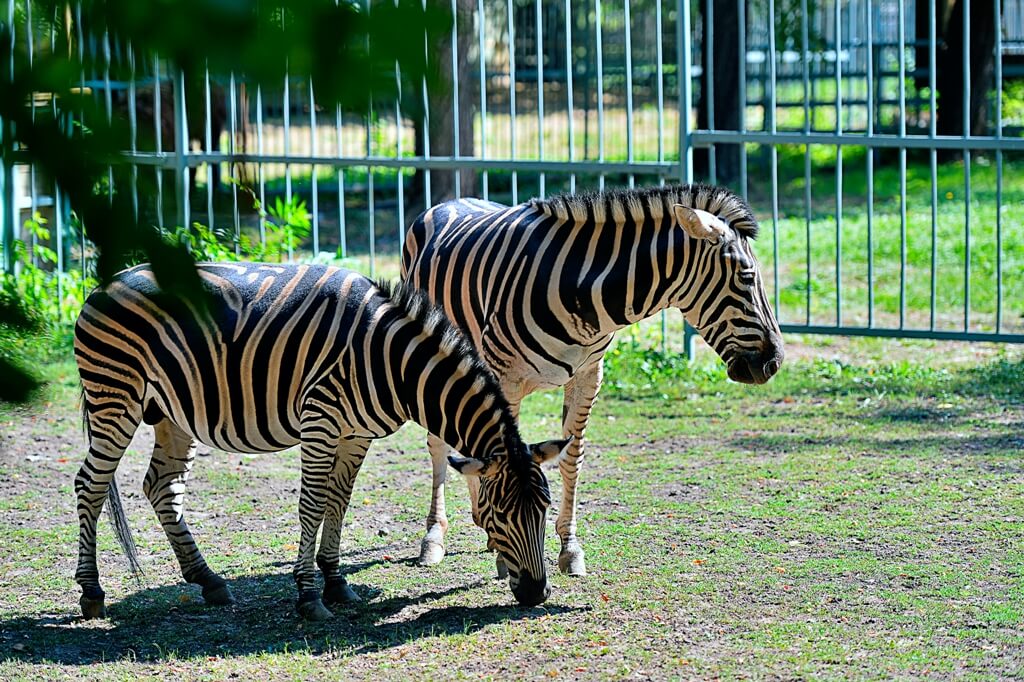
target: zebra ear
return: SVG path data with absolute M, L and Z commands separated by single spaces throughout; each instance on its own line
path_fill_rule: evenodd
M 479 459 L 469 458 L 453 455 L 448 455 L 448 463 L 457 471 L 465 476 L 481 476 L 485 468 L 485 463 Z
M 716 240 L 725 234 L 727 229 L 722 220 L 717 216 L 701 209 L 695 209 L 679 204 L 672 205 L 673 215 L 679 225 L 687 234 L 696 239 L 711 240 Z
M 541 464 L 552 460 L 563 454 L 567 451 L 569 446 L 574 441 L 574 436 L 570 435 L 567 439 L 560 439 L 550 440 L 539 443 L 531 444 L 529 448 L 531 456 L 534 462 Z

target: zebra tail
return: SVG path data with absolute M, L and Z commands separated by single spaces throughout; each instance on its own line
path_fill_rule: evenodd
M 139 562 L 137 550 L 126 516 L 118 490 L 115 477 L 111 479 L 108 491 L 108 502 L 107 507 L 117 539 L 128 560 L 132 575 L 137 584 L 141 585 L 143 573 Z

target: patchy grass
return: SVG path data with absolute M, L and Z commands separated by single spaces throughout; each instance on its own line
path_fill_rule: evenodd
M 548 549 L 554 592 L 542 608 L 517 608 L 506 585 L 494 580 L 483 534 L 470 523 L 464 485 L 456 479 L 449 489 L 449 556 L 436 568 L 414 566 L 429 492 L 429 471 L 422 430 L 411 425 L 375 447 L 357 483 L 344 534 L 345 561 L 365 604 L 344 609 L 325 625 L 307 625 L 294 616 L 291 565 L 297 540 L 298 461 L 294 452 L 256 457 L 215 452 L 200 455 L 188 495 L 188 518 L 212 566 L 229 580 L 239 603 L 230 609 L 206 608 L 196 588 L 182 584 L 172 554 L 140 488 L 152 435 L 141 433 L 118 473 L 146 573 L 140 586 L 131 580 L 105 520 L 100 524 L 101 570 L 108 596 L 109 620 L 81 622 L 73 577 L 77 530 L 71 481 L 83 455 L 72 364 L 52 362 L 41 369 L 51 385 L 31 408 L 1 409 L 0 571 L 0 678 L 72 677 L 112 679 L 171 674 L 186 678 L 338 676 L 352 679 L 549 677 L 554 678 L 867 677 L 1005 679 L 1024 673 L 1024 355 L 1019 350 L 948 344 L 813 340 L 813 347 L 794 342 L 782 374 L 764 387 L 736 386 L 706 354 L 691 365 L 622 344 L 608 362 L 606 392 L 595 410 L 580 499 L 581 529 L 590 576 L 572 580 L 557 574 L 553 517 Z M 559 431 L 560 394 L 534 395 L 523 407 L 523 429 L 530 438 L 549 437 Z M 561 481 L 554 470 L 549 474 L 556 497 Z

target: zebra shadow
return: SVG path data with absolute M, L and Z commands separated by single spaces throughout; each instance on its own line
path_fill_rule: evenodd
M 383 596 L 381 591 L 352 580 L 352 586 L 365 601 L 333 609 L 334 618 L 324 623 L 306 623 L 296 614 L 294 582 L 290 571 L 227 579 L 237 603 L 228 607 L 206 607 L 194 586 L 172 585 L 142 589 L 118 601 L 108 601 L 106 620 L 85 621 L 77 614 L 78 589 L 69 590 L 67 615 L 10 618 L 0 621 L 0 660 L 20 660 L 27 663 L 89 666 L 117 661 L 147 663 L 225 658 L 262 654 L 300 653 L 314 655 L 360 656 L 437 635 L 474 633 L 490 625 L 582 610 L 557 604 L 557 592 L 545 607 L 519 608 L 506 590 L 498 600 L 486 586 L 493 579 L 455 574 L 443 585 L 436 573 L 427 581 L 396 596 Z M 451 604 L 452 596 L 474 591 L 481 592 L 478 605 Z

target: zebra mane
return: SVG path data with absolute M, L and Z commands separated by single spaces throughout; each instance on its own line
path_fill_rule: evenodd
M 544 213 L 564 219 L 573 218 L 580 221 L 592 218 L 598 222 L 605 222 L 609 213 L 617 220 L 623 220 L 627 214 L 637 221 L 643 220 L 648 216 L 657 220 L 661 219 L 674 203 L 707 211 L 720 217 L 740 235 L 750 239 L 757 238 L 758 224 L 746 202 L 727 188 L 699 183 L 695 184 L 629 189 L 610 189 L 602 192 L 590 191 L 577 194 L 563 194 L 544 199 L 533 199 L 529 202 L 532 207 Z
M 509 404 L 497 379 L 465 334 L 449 319 L 441 307 L 433 303 L 426 292 L 410 284 L 401 281 L 393 282 L 378 278 L 374 283 L 381 296 L 406 314 L 408 318 L 420 324 L 431 336 L 440 337 L 440 346 L 453 355 L 470 362 L 470 371 L 483 380 L 483 394 L 493 397 L 493 405 L 501 412 L 503 442 L 511 464 L 522 464 L 517 460 L 524 455 L 528 458 L 519 432 L 517 423 L 511 412 Z M 494 453 L 479 453 L 478 458 L 488 463 L 493 459 Z

